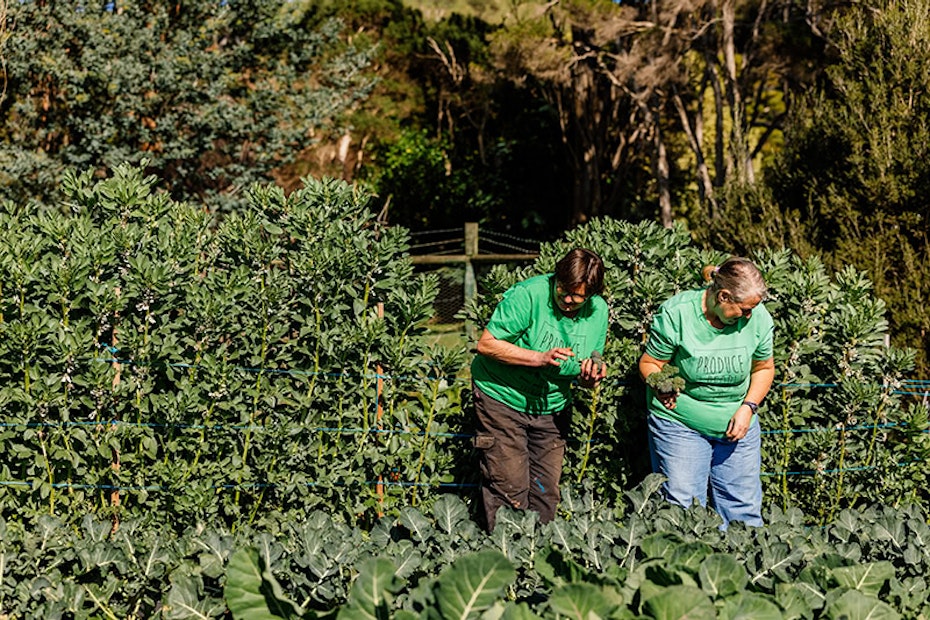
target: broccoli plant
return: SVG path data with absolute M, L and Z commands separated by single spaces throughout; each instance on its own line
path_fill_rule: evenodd
M 655 391 L 661 393 L 677 393 L 684 389 L 685 385 L 684 379 L 678 374 L 679 370 L 676 366 L 669 364 L 665 364 L 660 371 L 649 375 L 646 379 L 646 384 Z

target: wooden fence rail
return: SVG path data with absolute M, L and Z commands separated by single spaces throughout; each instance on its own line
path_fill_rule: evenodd
M 412 255 L 411 259 L 414 264 L 421 265 L 464 264 L 465 274 L 463 290 L 465 303 L 477 295 L 477 283 L 475 273 L 475 263 L 495 263 L 533 261 L 538 257 L 538 252 L 514 253 L 498 253 L 492 252 L 480 253 L 479 248 L 479 225 L 475 222 L 466 222 L 464 226 L 464 254 L 432 254 Z M 469 337 L 473 336 L 473 326 L 466 325 Z

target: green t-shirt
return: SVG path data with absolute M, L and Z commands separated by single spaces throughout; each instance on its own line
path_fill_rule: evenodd
M 477 387 L 485 394 L 519 411 L 535 414 L 551 414 L 563 410 L 571 401 L 570 383 L 580 372 L 580 363 L 596 350 L 602 353 L 606 339 L 608 319 L 608 305 L 599 295 L 591 296 L 574 317 L 567 317 L 558 309 L 553 300 L 554 275 L 547 274 L 530 278 L 510 288 L 496 308 L 486 328 L 495 338 L 509 342 L 523 348 L 542 352 L 558 347 L 570 347 L 575 355 L 556 367 L 533 368 L 502 363 L 483 355 L 477 355 L 472 364 L 472 377 Z
M 773 319 L 762 303 L 755 307 L 749 319 L 741 318 L 734 324 L 718 329 L 711 325 L 702 312 L 702 297 L 704 289 L 682 292 L 663 303 L 653 320 L 645 352 L 657 360 L 667 360 L 679 369 L 679 373 L 685 381 L 685 387 L 677 400 L 676 409 L 666 409 L 652 391 L 648 389 L 647 402 L 649 411 L 657 416 L 678 422 L 704 435 L 718 437 L 724 437 L 729 421 L 747 395 L 752 362 L 772 358 Z

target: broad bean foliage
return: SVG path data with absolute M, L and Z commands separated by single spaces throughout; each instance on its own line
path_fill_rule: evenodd
M 930 446 L 926 405 L 908 395 L 906 374 L 913 366 L 913 352 L 885 345 L 888 328 L 885 304 L 873 294 L 870 280 L 850 267 L 832 277 L 818 258 L 804 260 L 789 251 L 761 250 L 753 257 L 764 274 L 770 292 L 765 305 L 775 320 L 775 385 L 759 411 L 763 434 L 763 477 L 766 501 L 776 502 L 782 509 L 799 508 L 819 523 L 829 520 L 844 508 L 879 501 L 897 505 L 910 502 L 927 503 L 927 458 Z M 721 263 L 727 253 L 699 249 L 683 227 L 665 229 L 651 223 L 634 224 L 610 219 L 598 219 L 567 233 L 562 241 L 544 246 L 537 263 L 521 270 L 494 268 L 485 281 L 485 295 L 468 308 L 468 315 L 479 325 L 485 324 L 503 292 L 521 278 L 550 271 L 571 246 L 595 249 L 606 262 L 605 295 L 610 307 L 610 330 L 604 358 L 611 374 L 595 391 L 578 390 L 573 419 L 574 435 L 565 469 L 574 483 L 586 479 L 603 495 L 615 496 L 642 479 L 649 469 L 646 446 L 644 389 L 637 368 L 654 314 L 662 302 L 680 291 L 700 287 L 702 266 Z
M 317 505 L 341 506 L 351 519 L 368 520 L 396 505 L 417 504 L 425 487 L 451 482 L 461 444 L 443 436 L 460 418 L 458 385 L 449 379 L 462 365 L 461 352 L 427 350 L 420 335 L 438 286 L 434 278 L 415 276 L 410 262 L 402 258 L 408 242 L 404 229 L 381 227 L 367 208 L 367 195 L 339 181 L 311 181 L 288 196 L 272 186 L 254 186 L 247 195 L 248 209 L 217 222 L 200 207 L 172 202 L 137 168 L 123 166 L 109 179 L 95 180 L 90 173 L 68 175 L 63 182 L 64 200 L 54 208 L 41 209 L 8 203 L 0 211 L 0 226 L 6 241 L 0 249 L 0 395 L 4 416 L 0 430 L 0 507 L 5 515 L 108 515 L 114 519 L 140 516 L 174 528 L 199 520 L 237 526 L 274 513 L 301 513 Z

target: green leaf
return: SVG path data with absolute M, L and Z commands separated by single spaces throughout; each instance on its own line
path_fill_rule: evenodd
M 468 509 L 464 502 L 456 496 L 449 494 L 444 494 L 433 504 L 432 513 L 435 517 L 437 526 L 446 534 L 451 534 L 455 532 L 458 525 L 465 522 L 469 522 L 468 515 Z
M 743 590 L 748 582 L 748 576 L 744 568 L 733 556 L 719 553 L 707 556 L 700 565 L 699 572 L 699 579 L 702 589 L 712 597 L 725 598 Z
M 773 576 L 783 581 L 790 581 L 788 570 L 793 564 L 802 561 L 805 553 L 801 548 L 791 549 L 787 544 L 779 542 L 762 545 L 762 563 L 758 571 L 751 578 L 751 583 L 765 585 L 773 580 Z
M 172 620 L 188 619 L 192 618 L 207 620 L 223 614 L 223 602 L 203 598 L 202 585 L 198 577 L 186 575 L 172 576 L 172 586 L 168 593 L 165 608 L 165 616 Z
M 708 556 L 712 551 L 710 546 L 702 542 L 689 542 L 676 546 L 668 558 L 668 564 L 677 567 L 682 567 L 690 571 L 697 572 L 702 560 Z
M 281 235 L 285 232 L 282 228 L 275 224 L 266 220 L 262 222 L 262 226 L 269 234 L 274 235 Z
M 741 592 L 735 596 L 730 598 L 725 601 L 721 616 L 730 620 L 783 620 L 784 616 L 778 605 L 761 595 L 745 592 Z
M 856 590 L 868 596 L 877 597 L 887 582 L 895 576 L 894 566 L 888 560 L 865 564 L 858 564 L 853 566 L 833 568 L 831 572 L 836 579 L 840 586 Z
M 423 542 L 428 540 L 433 536 L 434 528 L 430 520 L 414 507 L 409 506 L 402 509 L 397 521 L 410 530 L 413 540 L 419 542 Z
M 488 550 L 461 557 L 441 574 L 438 580 L 436 596 L 440 611 L 445 620 L 473 618 L 492 605 L 502 590 L 513 582 L 516 573 L 510 561 L 500 552 L 493 550 Z
M 896 620 L 901 617 L 892 607 L 874 598 L 865 595 L 855 590 L 849 590 L 829 606 L 826 613 L 826 617 L 831 620 Z
M 548 546 L 536 558 L 535 569 L 551 588 L 574 583 L 585 582 L 586 571 L 582 566 L 556 549 Z
M 257 550 L 253 546 L 238 549 L 230 558 L 224 595 L 230 611 L 236 620 L 272 620 L 278 618 L 294 618 L 303 614 L 303 610 L 290 601 L 284 599 L 279 585 L 269 571 L 264 570 L 263 562 Z
M 584 583 L 576 583 L 557 588 L 550 597 L 549 604 L 554 611 L 561 616 L 581 620 L 586 620 L 597 617 L 606 619 L 622 602 L 622 597 L 619 601 L 616 596 L 607 596 L 600 587 Z
M 650 499 L 654 498 L 659 490 L 666 481 L 666 477 L 657 473 L 651 473 L 635 488 L 629 491 L 624 492 L 624 494 L 632 504 L 633 509 L 635 513 L 641 514 L 647 505 Z
M 398 584 L 393 563 L 389 560 L 382 558 L 376 558 L 365 562 L 360 568 L 358 577 L 353 585 L 346 605 L 340 609 L 337 618 L 341 620 L 387 620 L 390 616 L 390 593 L 395 592 Z
M 640 548 L 647 558 L 665 558 L 675 547 L 683 542 L 681 536 L 672 531 L 656 533 L 644 538 L 640 544 Z
M 659 620 L 716 620 L 716 612 L 713 604 L 703 591 L 693 586 L 671 586 L 652 596 L 644 602 L 643 611 L 647 616 Z
M 826 595 L 813 584 L 801 581 L 794 583 L 780 583 L 776 585 L 776 599 L 784 611 L 785 618 L 809 618 L 813 616 L 815 611 L 821 609 L 826 601 Z

